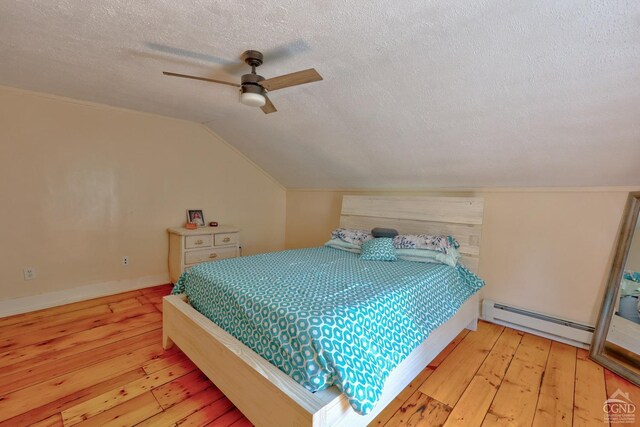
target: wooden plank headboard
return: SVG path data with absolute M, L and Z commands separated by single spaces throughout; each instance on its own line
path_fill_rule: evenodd
M 450 235 L 454 236 L 460 244 L 460 251 L 462 255 L 462 263 L 473 272 L 477 274 L 479 261 L 484 202 L 482 198 L 458 197 L 422 197 L 400 196 L 358 196 L 344 195 L 340 219 L 340 226 L 345 228 L 370 229 L 377 227 L 396 228 L 400 234 L 417 234 Z

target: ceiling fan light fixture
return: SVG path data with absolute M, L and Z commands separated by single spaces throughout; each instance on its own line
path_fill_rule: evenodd
M 256 107 L 261 107 L 265 105 L 266 101 L 265 92 L 263 88 L 257 85 L 243 85 L 240 90 L 240 102 L 247 106 Z
M 240 102 L 248 106 L 255 107 L 261 107 L 266 104 L 266 100 L 264 96 L 260 94 L 252 93 L 241 93 L 240 98 Z

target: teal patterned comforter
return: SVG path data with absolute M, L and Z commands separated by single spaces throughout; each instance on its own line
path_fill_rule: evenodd
M 437 327 L 452 317 L 465 300 L 483 286 L 484 282 L 461 265 L 455 267 L 408 261 L 362 261 L 357 254 L 326 247 L 278 252 L 201 264 L 184 273 L 173 290 L 173 294 L 186 293 L 193 307 L 311 391 L 319 391 L 334 384 L 347 396 L 352 407 L 360 414 L 368 414 L 377 402 L 389 373 Z

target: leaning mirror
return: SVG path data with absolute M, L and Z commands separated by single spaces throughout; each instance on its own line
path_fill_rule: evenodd
M 639 302 L 640 290 L 640 225 L 639 221 L 640 203 L 640 192 L 630 194 L 626 205 L 606 290 L 599 317 L 594 334 L 590 354 L 591 358 L 608 369 L 626 378 L 637 385 L 640 385 L 640 306 Z

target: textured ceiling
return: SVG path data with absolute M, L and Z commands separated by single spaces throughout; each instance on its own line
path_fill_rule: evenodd
M 0 2 L 0 84 L 183 118 L 204 123 L 288 187 L 398 187 L 640 185 L 640 1 L 485 0 L 481 1 L 336 1 L 252 0 L 238 1 L 20 0 Z M 245 68 L 237 67 L 239 54 L 249 48 L 265 51 L 265 64 L 258 70 L 265 78 L 315 66 L 325 81 L 274 92 L 271 97 L 279 112 L 268 115 L 239 103 L 233 87 L 161 76 L 162 70 L 236 80 Z

